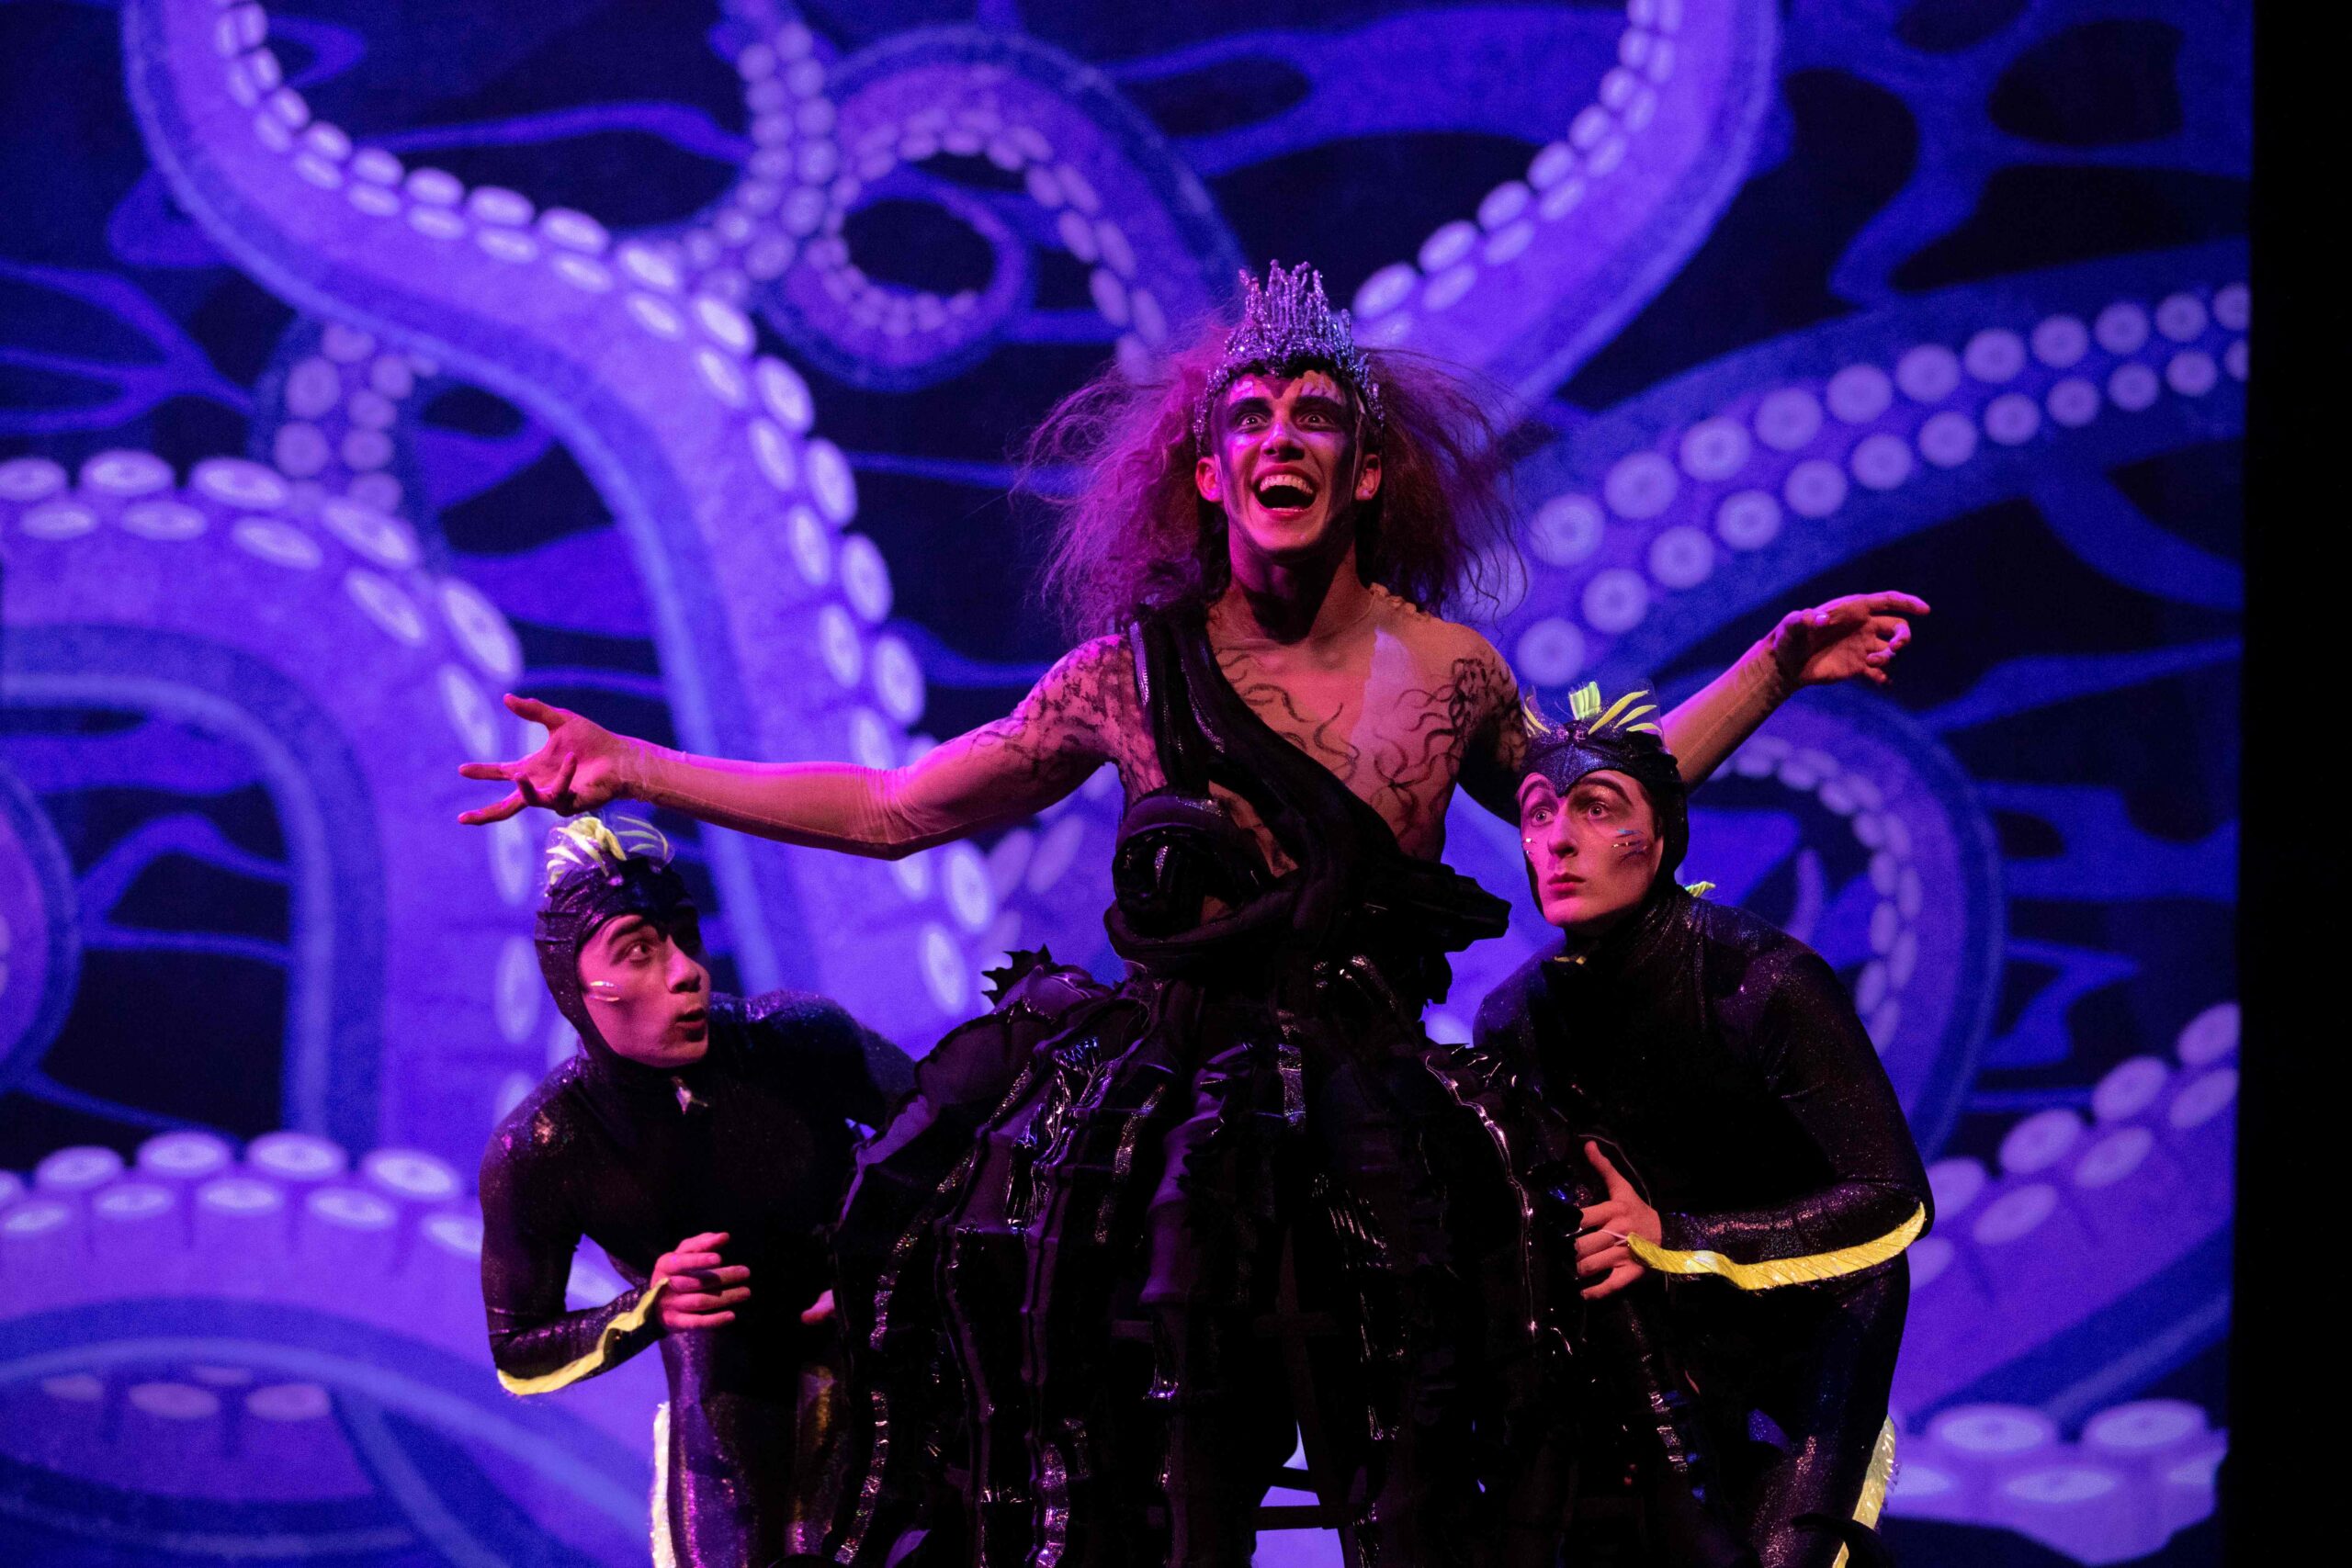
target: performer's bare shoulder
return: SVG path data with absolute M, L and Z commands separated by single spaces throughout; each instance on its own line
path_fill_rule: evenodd
M 1393 682 L 1384 679 L 1387 661 L 1375 660 L 1367 717 L 1377 739 L 1373 771 L 1378 787 L 1365 797 L 1383 811 L 1407 852 L 1434 859 L 1443 851 L 1445 816 L 1457 781 L 1482 761 L 1518 742 L 1520 697 L 1514 676 L 1499 653 L 1482 634 L 1382 591 L 1376 618 L 1402 653 Z

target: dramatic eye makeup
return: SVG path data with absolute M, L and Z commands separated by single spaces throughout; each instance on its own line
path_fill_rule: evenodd
M 1569 797 L 1571 809 L 1582 815 L 1621 818 L 1631 811 L 1631 801 L 1622 791 L 1607 781 L 1589 780 L 1578 783 Z

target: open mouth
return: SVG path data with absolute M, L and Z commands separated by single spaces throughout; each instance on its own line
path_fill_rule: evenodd
M 677 1015 L 675 1021 L 676 1025 L 682 1028 L 690 1030 L 698 1029 L 704 1026 L 707 1021 L 707 1009 L 696 1008 Z
M 1313 481 L 1301 475 L 1276 472 L 1258 481 L 1254 493 L 1261 508 L 1276 514 L 1294 515 L 1303 513 L 1313 504 L 1317 493 Z

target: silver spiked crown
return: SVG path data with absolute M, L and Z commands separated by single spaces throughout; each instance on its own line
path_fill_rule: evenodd
M 1209 378 L 1193 420 L 1196 442 L 1204 442 L 1210 412 L 1216 398 L 1240 375 L 1252 369 L 1290 370 L 1310 364 L 1327 367 L 1353 393 L 1376 436 L 1385 423 L 1380 390 L 1364 352 L 1355 344 L 1351 312 L 1330 308 L 1320 276 L 1303 264 L 1286 271 L 1274 263 L 1264 284 L 1243 273 L 1244 311 L 1242 321 L 1227 336 L 1224 354 Z

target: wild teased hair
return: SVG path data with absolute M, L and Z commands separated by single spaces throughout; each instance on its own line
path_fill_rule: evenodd
M 1111 367 L 1057 404 L 1025 446 L 1022 489 L 1049 511 L 1055 525 L 1041 587 L 1073 638 L 1112 632 L 1148 610 L 1212 602 L 1230 580 L 1223 510 L 1200 499 L 1194 485 L 1193 413 L 1221 358 L 1227 328 L 1214 324 L 1140 380 Z M 1384 475 L 1378 498 L 1356 509 L 1359 574 L 1433 613 L 1455 604 L 1467 592 L 1501 598 L 1516 577 L 1517 558 L 1510 544 L 1506 449 L 1498 431 L 1463 374 L 1422 355 L 1374 349 L 1367 354 L 1382 390 L 1385 425 L 1376 443 Z M 1072 477 L 1066 486 L 1046 479 L 1065 468 Z M 1505 395 L 1497 390 L 1485 401 L 1498 408 Z

